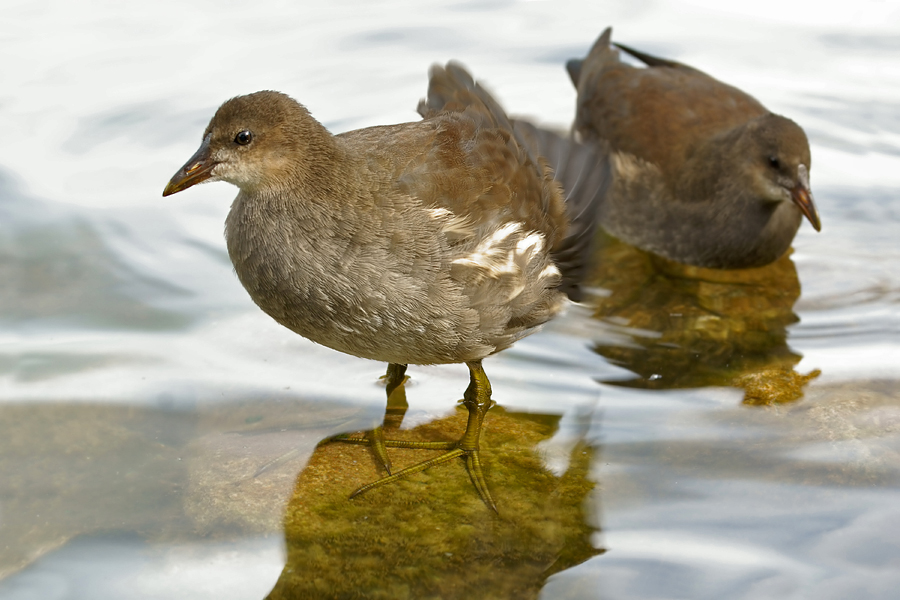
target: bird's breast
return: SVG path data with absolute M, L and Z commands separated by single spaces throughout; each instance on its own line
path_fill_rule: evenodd
M 239 279 L 256 305 L 278 322 L 306 338 L 339 351 L 361 357 L 396 363 L 443 363 L 474 359 L 477 354 L 487 355 L 488 349 L 471 350 L 480 343 L 473 330 L 477 326 L 459 286 L 451 279 L 449 257 L 443 255 L 437 235 L 424 229 L 420 222 L 378 227 L 370 221 L 366 224 L 289 214 L 263 213 L 236 202 L 226 222 L 226 240 L 230 256 Z

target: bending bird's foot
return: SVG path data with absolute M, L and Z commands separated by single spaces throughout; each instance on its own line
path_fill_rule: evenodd
M 457 442 L 425 442 L 394 440 L 384 440 L 382 431 L 380 442 L 385 447 L 438 450 L 448 450 L 444 454 L 403 469 L 376 481 L 361 487 L 351 494 L 351 498 L 424 470 L 450 461 L 459 457 L 465 457 L 467 470 L 480 497 L 491 510 L 497 513 L 497 507 L 487 486 L 482 467 L 479 448 L 480 435 L 484 417 L 494 403 L 490 398 L 491 390 L 490 383 L 479 361 L 467 362 L 470 372 L 470 384 L 465 393 L 462 401 L 469 413 L 466 431 Z M 369 442 L 375 435 L 365 438 L 345 438 L 341 440 L 356 443 L 371 443 L 374 452 L 378 454 L 379 450 L 375 448 L 375 441 Z
M 359 437 L 343 434 L 332 437 L 331 440 L 354 444 L 369 445 L 376 459 L 390 476 L 392 465 L 386 449 L 387 445 L 384 435 L 384 428 L 389 425 L 393 428 L 399 428 L 408 407 L 405 395 L 404 383 L 409 379 L 405 374 L 407 365 L 393 363 L 388 365 L 386 374 L 380 378 L 386 385 L 387 402 L 383 425 L 365 432 L 364 437 Z

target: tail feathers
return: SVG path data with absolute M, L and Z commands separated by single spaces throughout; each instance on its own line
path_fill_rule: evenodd
M 649 67 L 663 67 L 694 71 L 696 69 L 675 61 L 651 55 L 640 51 L 620 43 L 611 41 L 612 27 L 607 27 L 601 34 L 591 48 L 587 56 L 582 59 L 571 59 L 566 64 L 566 69 L 575 87 L 578 88 L 581 81 L 588 73 L 597 73 L 601 69 L 611 64 L 620 62 L 618 48 L 641 61 Z
M 595 69 L 600 65 L 610 61 L 618 62 L 618 52 L 612 49 L 611 44 L 611 39 L 612 27 L 607 27 L 595 42 L 591 48 L 587 56 L 583 59 L 571 59 L 566 64 L 567 71 L 575 87 L 578 88 L 586 66 L 591 69 Z
M 584 63 L 584 59 L 571 59 L 566 62 L 566 69 L 574 86 L 577 88 L 579 84 L 582 68 Z
M 431 67 L 427 97 L 419 102 L 417 111 L 424 118 L 430 118 L 446 112 L 464 113 L 475 120 L 482 127 L 498 127 L 509 132 L 515 143 L 536 168 L 540 168 L 541 163 L 535 146 L 523 140 L 503 108 L 485 88 L 475 81 L 469 72 L 459 62 L 449 61 L 446 66 L 435 65 Z
M 607 27 L 601 34 L 595 42 L 590 51 L 588 56 L 594 55 L 596 53 L 604 52 L 610 49 L 611 41 L 612 27 Z
M 651 67 L 689 68 L 681 63 L 647 54 L 620 43 L 614 43 L 614 45 L 624 51 L 645 63 L 647 65 Z
M 466 112 L 478 116 L 489 124 L 512 130 L 512 126 L 508 117 L 503 109 L 490 93 L 477 83 L 465 68 L 454 60 L 445 66 L 435 65 L 431 68 L 427 97 L 419 102 L 418 111 L 423 118 L 428 118 L 444 112 Z
M 570 222 L 569 228 L 565 236 L 553 249 L 553 258 L 562 275 L 562 281 L 559 289 L 564 292 L 575 302 L 581 299 L 580 286 L 590 268 L 601 204 L 608 191 L 612 177 L 608 150 L 604 144 L 577 142 L 570 137 L 539 127 L 522 120 L 514 120 L 515 131 L 532 146 L 535 152 L 544 157 L 555 173 L 554 177 L 562 185 L 566 199 L 566 208 Z

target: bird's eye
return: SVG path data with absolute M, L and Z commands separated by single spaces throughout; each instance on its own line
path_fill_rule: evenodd
M 776 169 L 780 169 L 781 165 L 779 160 L 777 157 L 773 156 L 769 156 L 768 159 L 770 166 Z
M 234 142 L 240 145 L 247 145 L 251 142 L 253 137 L 251 132 L 248 130 L 243 130 L 238 133 L 234 138 Z

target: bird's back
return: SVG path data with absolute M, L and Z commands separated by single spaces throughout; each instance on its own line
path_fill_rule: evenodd
M 369 312 L 390 311 L 392 332 L 370 332 L 395 348 L 390 356 L 374 348 L 364 355 L 394 362 L 454 362 L 477 359 L 507 347 L 559 312 L 564 305 L 563 275 L 554 263 L 553 248 L 565 247 L 569 225 L 562 191 L 546 161 L 516 132 L 503 110 L 460 66 L 434 67 L 428 97 L 420 105 L 423 121 L 351 131 L 335 137 L 356 190 L 346 200 L 345 214 L 339 217 L 346 231 L 332 234 L 366 241 L 362 244 L 339 243 L 356 254 L 336 269 L 347 270 L 346 282 L 361 279 L 351 271 L 368 271 L 367 294 L 390 299 L 376 304 L 369 299 Z M 431 343 L 430 354 L 411 340 L 417 332 L 401 332 L 404 327 L 421 330 L 442 343 Z M 406 346 L 419 356 L 397 356 L 397 349 Z M 371 281 L 378 267 L 392 275 Z M 355 222 L 361 211 L 369 222 Z M 322 343 L 335 347 L 331 336 Z M 291 326 L 303 334 L 302 323 Z M 402 323 L 404 310 L 411 317 Z
M 575 129 L 586 139 L 605 139 L 614 151 L 627 153 L 657 166 L 669 184 L 673 186 L 685 162 L 700 146 L 715 136 L 726 132 L 767 111 L 757 100 L 740 90 L 687 65 L 649 55 L 618 44 L 619 48 L 635 56 L 647 64 L 644 69 L 621 62 L 618 51 L 610 46 L 611 29 L 606 29 L 584 60 L 569 62 L 569 71 L 579 92 Z
M 417 122 L 368 128 L 333 136 L 301 110 L 309 135 L 307 148 L 330 148 L 327 158 L 299 153 L 295 159 L 304 177 L 272 193 L 244 190 L 235 201 L 226 226 L 229 250 L 239 277 L 255 301 L 273 318 L 305 337 L 348 354 L 399 364 L 447 363 L 477 360 L 507 347 L 562 310 L 583 256 L 570 250 L 587 246 L 582 228 L 570 228 L 561 187 L 553 178 L 553 171 L 524 136 L 518 134 L 501 108 L 461 67 L 434 67 L 428 97 L 419 108 L 426 118 Z M 554 259 L 568 249 L 563 274 Z M 598 190 L 586 189 L 584 196 L 593 202 Z M 583 213 L 576 222 L 590 223 Z

